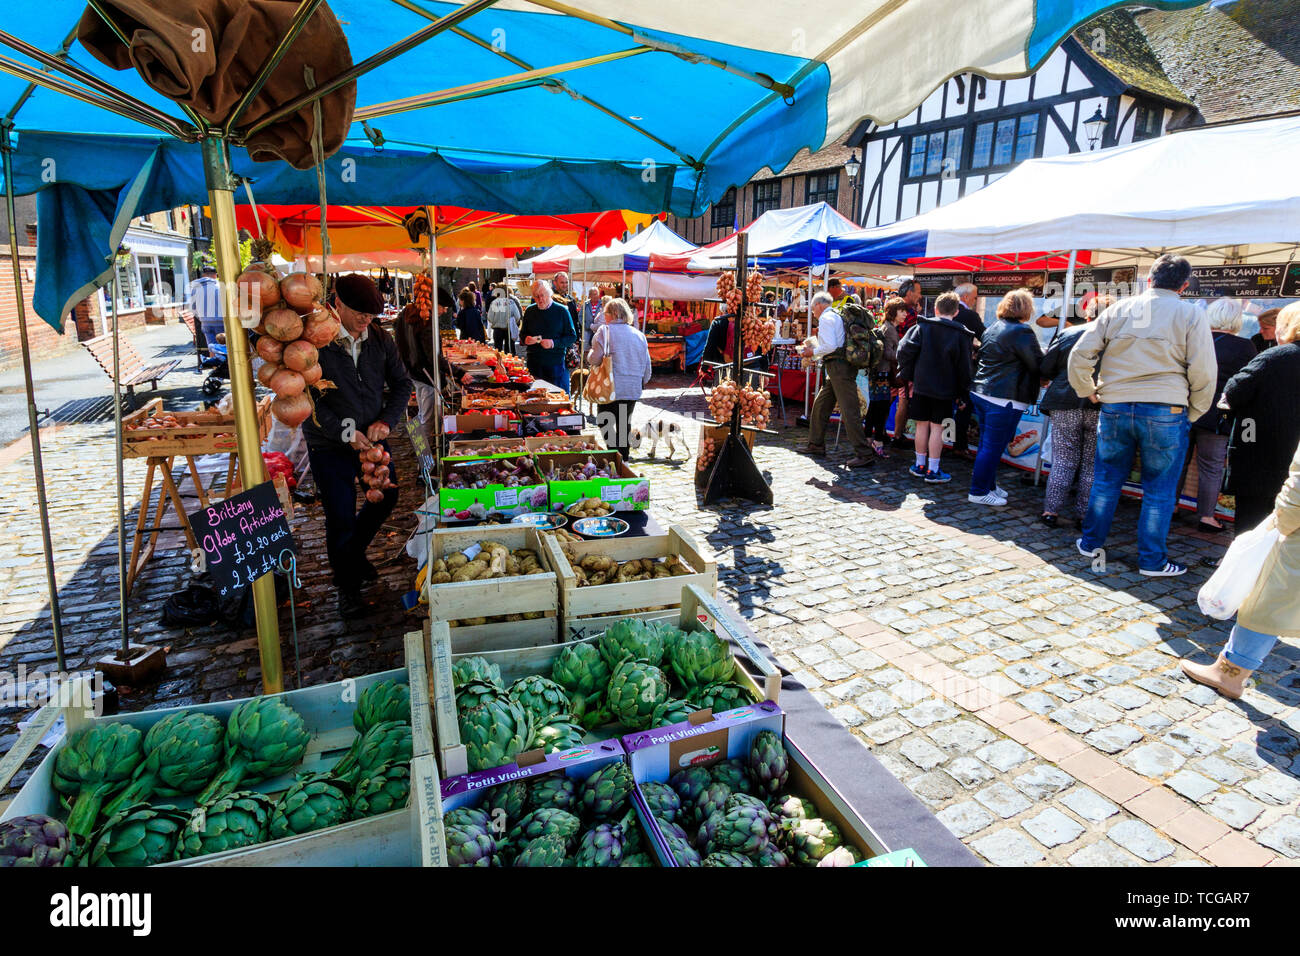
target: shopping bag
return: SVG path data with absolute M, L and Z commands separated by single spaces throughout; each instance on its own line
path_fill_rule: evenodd
M 1217 570 L 1203 585 L 1198 594 L 1198 604 L 1205 615 L 1218 619 L 1228 619 L 1235 615 L 1254 588 L 1271 553 L 1281 540 L 1281 533 L 1269 523 L 1265 522 L 1236 537 L 1224 555 Z
M 590 369 L 583 390 L 583 395 L 586 400 L 595 404 L 608 404 L 615 400 L 612 366 L 611 357 L 607 354 L 599 364 Z

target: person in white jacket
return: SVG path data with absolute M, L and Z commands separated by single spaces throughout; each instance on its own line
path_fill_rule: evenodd
M 519 323 L 522 317 L 522 312 L 516 299 L 510 295 L 504 285 L 495 286 L 492 300 L 488 307 L 487 316 L 488 324 L 492 331 L 494 347 L 503 352 L 514 353 L 514 344 L 519 338 Z

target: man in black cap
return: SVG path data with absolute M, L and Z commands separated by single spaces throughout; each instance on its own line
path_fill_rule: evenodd
M 385 490 L 381 501 L 366 501 L 358 512 L 355 503 L 362 471 L 360 453 L 375 446 L 387 447 L 387 437 L 402 417 L 413 387 L 393 339 L 374 321 L 383 308 L 383 299 L 372 278 L 354 273 L 336 279 L 334 303 L 342 326 L 337 338 L 318 352 L 324 378 L 336 386 L 316 395 L 314 417 L 303 424 L 313 474 L 325 514 L 327 552 L 337 590 L 340 616 L 347 618 L 363 616 L 370 609 L 361 596 L 361 586 L 378 579 L 378 573 L 365 556 L 366 549 L 394 506 L 398 495 L 396 487 Z M 390 480 L 395 484 L 398 477 L 390 464 Z

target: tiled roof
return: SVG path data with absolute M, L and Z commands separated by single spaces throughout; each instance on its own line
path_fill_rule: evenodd
M 1125 10 L 1115 10 L 1096 17 L 1074 32 L 1074 36 L 1081 46 L 1084 53 L 1130 88 L 1175 103 L 1188 105 L 1192 101 L 1167 75 L 1143 32 L 1134 21 L 1133 14 Z
M 852 129 L 847 131 L 834 143 L 816 152 L 805 149 L 800 150 L 786 167 L 778 173 L 774 173 L 765 167 L 752 177 L 751 182 L 762 181 L 816 171 L 842 168 L 854 150 L 846 142 L 852 133 Z
M 1180 11 L 1146 10 L 1133 15 L 1168 77 L 1189 96 L 1206 122 L 1212 123 L 1258 117 L 1300 110 L 1300 4 L 1295 0 L 1239 0 L 1234 4 L 1216 7 L 1200 6 Z

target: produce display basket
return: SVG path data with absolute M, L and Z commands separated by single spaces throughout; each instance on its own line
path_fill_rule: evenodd
M 616 511 L 649 510 L 650 480 L 639 476 L 629 468 L 618 451 L 553 453 L 537 456 L 537 470 L 548 485 L 551 510 L 562 510 L 584 498 L 599 498 Z M 588 459 L 608 468 L 620 477 L 613 478 L 595 477 L 578 480 L 561 480 L 554 477 L 558 469 L 574 464 L 583 465 Z
M 162 398 L 153 398 L 141 408 L 124 417 L 122 424 L 122 458 L 136 458 L 232 454 L 237 452 L 234 418 L 217 412 L 164 412 Z M 271 426 L 270 411 L 272 396 L 267 396 L 256 406 L 260 440 L 265 441 Z M 167 427 L 156 427 L 144 423 L 164 416 L 177 424 Z
M 672 525 L 664 535 L 628 537 L 578 542 L 561 542 L 553 535 L 544 535 L 559 579 L 562 625 L 567 636 L 578 636 L 571 630 L 582 623 L 601 628 L 619 617 L 639 615 L 652 609 L 680 607 L 684 586 L 694 586 L 710 596 L 717 592 L 717 566 L 713 554 L 701 547 L 693 535 L 680 525 Z M 678 557 L 696 571 L 692 574 L 646 580 L 579 587 L 577 578 L 565 552 L 566 547 L 580 559 L 589 555 L 604 555 L 620 563 L 632 559 Z
M 407 866 L 418 862 L 419 807 L 414 797 L 407 808 L 253 846 L 165 864 L 169 866 L 260 866 L 283 865 L 345 866 Z M 287 692 L 280 698 L 301 715 L 311 735 L 302 763 L 285 775 L 241 787 L 274 795 L 289 787 L 297 773 L 327 770 L 343 755 L 357 736 L 351 718 L 359 695 L 372 684 L 389 679 L 415 687 L 426 685 L 422 648 L 418 643 L 411 648 L 419 657 L 408 661 L 408 667 Z M 89 685 L 80 679 L 68 685 L 63 707 L 53 704 L 43 707 L 0 764 L 0 787 L 6 783 L 60 716 L 69 733 L 91 723 L 125 723 L 144 731 L 163 718 L 183 711 L 209 713 L 224 722 L 243 699 L 99 717 L 88 713 Z M 66 736 L 51 749 L 0 816 L 0 820 L 36 813 L 64 818 L 52 781 L 55 760 L 67 740 Z M 427 753 L 418 766 L 412 763 L 411 793 L 438 783 L 434 761 Z M 427 708 L 427 695 L 412 694 L 412 721 L 427 720 L 415 710 Z M 191 798 L 154 798 L 184 809 L 194 806 Z
M 534 550 L 544 573 L 424 585 L 430 621 L 449 625 L 456 649 L 467 647 L 496 649 L 518 647 L 557 640 L 559 620 L 558 583 L 552 554 L 543 535 L 534 528 L 522 525 L 503 525 L 456 529 L 439 529 L 429 533 L 429 562 L 477 548 L 482 540 L 496 541 L 512 551 L 522 548 Z M 453 626 L 453 622 L 529 614 L 528 619 Z
M 575 641 L 499 650 L 500 632 L 480 642 L 477 634 L 468 639 L 437 622 L 430 626 L 427 656 L 432 690 L 430 696 L 439 765 L 444 777 L 453 777 L 468 772 L 467 754 L 461 742 L 452 671 L 457 660 L 479 655 L 497 666 L 506 685 L 522 677 L 534 674 L 548 675 L 555 660 L 564 648 L 574 643 L 593 642 L 615 618 L 607 618 L 601 625 L 589 624 L 583 626 L 583 635 Z M 733 643 L 733 680 L 747 688 L 755 700 L 779 701 L 780 675 L 775 666 L 756 645 L 752 631 L 713 599 L 695 587 L 685 586 L 679 598 L 680 606 L 674 618 L 672 612 L 662 612 L 661 619 L 671 620 L 684 630 L 708 629 Z

